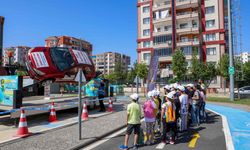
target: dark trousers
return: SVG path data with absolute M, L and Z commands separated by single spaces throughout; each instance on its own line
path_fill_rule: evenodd
M 162 141 L 166 141 L 167 127 L 166 119 L 164 117 L 162 121 L 163 128 L 162 137 Z
M 103 100 L 99 100 L 100 108 L 100 110 L 104 111 L 105 110 L 105 106 L 104 105 Z M 104 97 L 104 95 L 100 95 L 99 94 L 98 99 L 103 99 Z

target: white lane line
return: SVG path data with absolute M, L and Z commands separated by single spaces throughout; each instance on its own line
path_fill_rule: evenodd
M 157 145 L 156 149 L 163 149 L 164 148 L 166 144 L 165 143 L 161 143 Z
M 226 144 L 227 150 L 235 150 L 231 134 L 228 123 L 227 118 L 223 115 L 217 112 L 207 108 L 206 109 L 212 112 L 221 116 L 222 118 L 223 131 L 224 133 Z
M 121 130 L 114 133 L 109 136 L 106 137 L 101 140 L 98 141 L 88 146 L 83 148 L 85 150 L 91 150 L 106 142 L 111 139 L 123 133 L 128 129 L 126 127 L 122 129 Z M 145 119 L 141 119 L 141 122 L 145 121 L 143 120 Z

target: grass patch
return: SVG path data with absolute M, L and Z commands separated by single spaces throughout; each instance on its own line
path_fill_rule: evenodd
M 214 102 L 228 103 L 237 104 L 247 105 L 250 106 L 250 99 L 249 98 L 247 99 L 235 99 L 235 101 L 230 101 L 230 99 L 228 98 L 214 97 L 207 97 L 207 101 Z

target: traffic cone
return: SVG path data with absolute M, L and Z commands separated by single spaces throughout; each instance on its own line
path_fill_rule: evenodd
M 109 99 L 108 112 L 113 112 L 113 106 L 111 98 Z
M 21 108 L 21 111 L 19 124 L 17 134 L 16 133 L 15 137 L 22 137 L 20 138 L 26 137 L 32 134 L 30 133 L 29 133 L 27 124 L 25 112 L 23 108 Z
M 50 111 L 49 122 L 53 122 L 57 121 L 56 112 L 54 106 L 54 102 L 52 102 L 50 107 Z
M 83 121 L 88 120 L 88 112 L 86 102 L 85 100 L 83 104 L 82 116 L 82 120 L 85 120 Z

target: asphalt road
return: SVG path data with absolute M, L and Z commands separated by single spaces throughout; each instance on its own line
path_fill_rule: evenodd
M 208 122 L 203 124 L 202 123 L 200 127 L 194 127 L 190 128 L 187 132 L 183 133 L 179 133 L 178 138 L 175 145 L 171 145 L 167 144 L 162 148 L 160 149 L 182 150 L 190 149 L 199 150 L 226 150 L 226 146 L 224 134 L 222 130 L 222 121 L 221 117 L 213 113 L 209 112 L 208 113 L 209 117 Z M 99 145 L 91 144 L 92 148 L 90 149 L 97 150 L 115 150 L 119 149 L 119 146 L 123 144 L 124 140 L 124 131 L 123 133 L 113 137 L 108 138 L 108 141 L 105 142 Z M 159 146 L 160 140 L 159 138 L 155 145 L 149 146 L 144 146 L 139 147 L 139 149 L 146 150 L 151 150 L 156 149 L 157 146 Z M 193 138 L 194 135 L 198 136 L 199 134 L 200 138 L 198 138 L 196 143 L 193 148 L 189 147 L 190 142 Z M 129 146 L 132 146 L 133 137 L 131 135 L 130 139 L 130 143 Z M 143 121 L 141 128 L 145 128 L 144 122 Z M 88 147 L 87 147 L 82 149 L 88 149 Z

